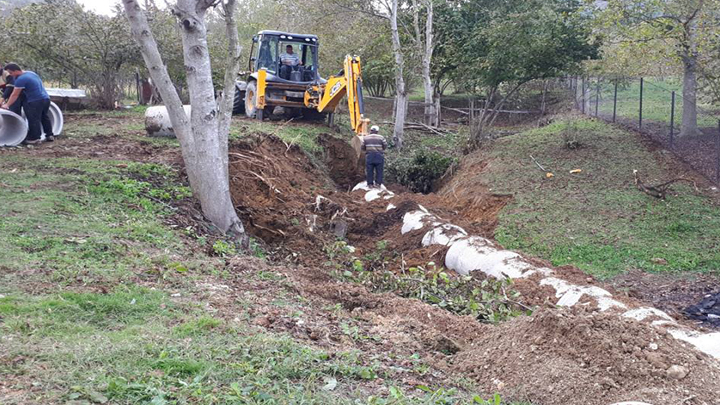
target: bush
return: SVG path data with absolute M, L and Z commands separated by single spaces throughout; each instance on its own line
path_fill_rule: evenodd
M 448 167 L 454 162 L 453 158 L 448 157 L 436 152 L 427 152 L 422 150 L 415 153 L 412 159 L 395 161 L 388 165 L 388 174 L 394 178 L 397 182 L 409 188 L 414 192 L 418 192 L 426 194 L 431 192 L 433 187 L 433 183 L 444 174 Z

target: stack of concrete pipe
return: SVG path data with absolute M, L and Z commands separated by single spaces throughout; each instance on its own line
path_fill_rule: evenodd
M 8 110 L 0 109 L 0 146 L 16 146 L 26 139 L 28 128 L 27 120 L 24 115 L 20 116 Z M 60 109 L 56 104 L 51 102 L 50 109 L 50 117 L 54 135 L 60 135 L 63 129 L 64 121 L 62 113 Z M 46 136 L 43 130 L 42 139 Z

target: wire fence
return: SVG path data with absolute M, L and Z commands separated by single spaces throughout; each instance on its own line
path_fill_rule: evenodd
M 711 181 L 720 184 L 720 107 L 703 103 L 700 95 L 695 101 L 683 97 L 682 80 L 675 78 L 568 78 L 565 85 L 572 91 L 577 109 L 586 114 L 639 131 L 673 153 Z M 693 105 L 696 111 L 696 117 L 691 116 Z

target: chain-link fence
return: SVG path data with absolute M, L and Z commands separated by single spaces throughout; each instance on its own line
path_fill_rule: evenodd
M 720 184 L 720 107 L 702 103 L 701 94 L 696 101 L 684 99 L 682 88 L 682 81 L 677 78 L 571 78 L 566 80 L 566 85 L 574 95 L 576 108 L 587 115 L 596 117 L 639 131 L 672 152 L 710 180 Z M 692 106 L 696 109 L 696 119 L 692 119 Z M 684 114 L 690 114 L 688 122 L 683 122 Z

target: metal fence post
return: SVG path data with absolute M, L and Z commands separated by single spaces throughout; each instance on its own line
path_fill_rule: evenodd
M 676 92 L 672 90 L 671 105 L 670 130 L 670 137 L 669 141 L 671 150 L 674 146 L 674 131 L 675 109 L 675 104 Z
M 716 139 L 716 182 L 720 182 L 720 120 L 718 120 L 718 133 Z
M 614 85 L 614 92 L 613 111 L 613 117 L 612 122 L 614 123 L 616 122 L 617 104 L 618 85 L 618 81 L 616 78 Z
M 580 98 L 580 104 L 581 102 L 580 110 L 584 115 L 585 113 L 585 79 L 582 79 L 582 81 L 580 83 L 581 88 L 580 91 L 582 94 L 582 96 Z
M 598 80 L 596 88 L 596 98 L 595 113 L 595 117 L 598 117 L 599 108 L 600 92 L 600 80 L 598 77 Z
M 639 109 L 639 127 L 641 130 L 642 126 L 642 122 L 643 104 L 643 98 L 644 82 L 644 78 L 640 78 L 640 88 Z

